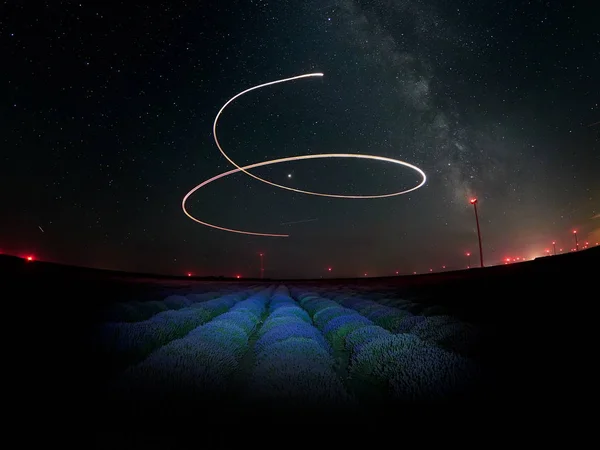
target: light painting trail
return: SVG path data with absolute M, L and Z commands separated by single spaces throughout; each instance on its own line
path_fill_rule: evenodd
M 221 146 L 217 134 L 217 123 L 225 108 L 236 99 L 249 92 L 271 85 L 312 77 L 322 77 L 323 73 L 311 73 L 288 78 L 282 79 L 254 86 L 239 93 L 227 101 L 218 112 L 213 123 L 213 137 L 220 152 L 236 168 L 213 177 L 201 183 L 188 192 L 182 200 L 182 209 L 189 218 L 205 226 L 225 231 L 242 234 L 269 237 L 289 237 L 288 234 L 265 233 L 246 231 L 218 226 L 198 219 L 191 215 L 186 208 L 186 203 L 190 196 L 203 187 L 219 179 L 238 172 L 242 172 L 262 182 L 278 188 L 304 194 L 326 197 L 352 199 L 370 199 L 392 197 L 415 191 L 424 185 L 426 181 L 426 174 L 419 168 L 406 162 L 396 159 L 372 155 L 358 154 L 336 153 L 305 155 L 294 156 L 261 162 L 243 166 L 237 165 L 225 152 Z M 322 193 L 297 189 L 287 186 L 277 184 L 248 172 L 249 169 L 299 160 L 320 159 L 324 158 L 349 158 L 373 160 L 387 162 L 407 167 L 417 172 L 423 178 L 415 187 L 401 191 L 377 195 L 346 195 Z

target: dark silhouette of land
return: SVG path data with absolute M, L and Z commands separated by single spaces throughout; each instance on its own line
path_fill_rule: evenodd
M 492 375 L 478 401 L 465 404 L 460 413 L 453 404 L 450 415 L 444 410 L 445 420 L 465 420 L 469 427 L 476 422 L 489 425 L 499 415 L 510 414 L 510 420 L 533 418 L 538 422 L 564 415 L 565 411 L 580 411 L 580 403 L 591 395 L 592 367 L 595 362 L 595 308 L 598 298 L 598 275 L 600 271 L 600 246 L 587 250 L 495 267 L 420 275 L 362 279 L 283 280 L 287 286 L 344 286 L 374 292 L 384 291 L 390 295 L 429 305 L 443 305 L 453 314 L 486 330 L 480 349 L 481 361 Z M 136 274 L 72 267 L 0 255 L 0 278 L 3 312 L 8 383 L 18 394 L 13 408 L 17 416 L 34 407 L 37 414 L 54 417 L 58 405 L 73 418 L 65 419 L 99 432 L 99 415 L 105 419 L 115 411 L 97 411 L 94 406 L 99 387 L 106 378 L 106 363 L 90 349 L 91 330 L 102 318 L 100 312 L 110 302 L 133 300 L 160 300 L 171 294 L 186 294 L 207 284 L 245 287 L 262 284 L 274 284 L 281 280 L 203 279 Z M 217 411 L 206 407 L 207 421 L 234 423 L 251 420 L 247 412 Z M 396 423 L 406 415 L 406 411 L 386 411 L 372 420 L 372 424 Z M 367 419 L 355 415 L 342 420 L 359 422 Z

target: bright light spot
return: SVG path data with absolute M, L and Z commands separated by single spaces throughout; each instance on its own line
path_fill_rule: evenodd
M 573 230 L 573 234 L 577 234 L 577 230 Z
M 473 204 L 474 204 L 478 201 L 477 200 L 476 198 L 472 198 L 471 200 L 470 198 L 470 203 Z
M 330 267 L 329 266 L 328 271 L 332 271 L 332 268 Z
M 292 178 L 292 174 L 290 173 L 286 176 L 290 179 Z
M 399 271 L 394 272 L 396 273 L 397 276 L 399 273 Z
M 191 273 L 187 273 L 187 276 L 190 277 L 193 275 Z
M 554 241 L 551 243 L 554 245 L 557 243 Z
M 431 272 L 434 270 L 431 268 L 428 270 Z
M 447 269 L 446 268 L 445 264 L 444 266 L 442 266 L 443 269 Z
M 27 256 L 26 259 L 28 261 L 33 261 L 34 257 L 33 259 L 33 256 Z
M 242 277 L 240 275 L 236 275 L 236 278 L 239 279 Z

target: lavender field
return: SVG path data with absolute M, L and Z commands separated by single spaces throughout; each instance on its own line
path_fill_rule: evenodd
M 142 414 L 163 418 L 178 414 L 194 415 L 216 405 L 229 411 L 248 411 L 258 405 L 271 411 L 363 411 L 374 405 L 386 405 L 393 408 L 437 407 L 450 401 L 467 398 L 478 384 L 482 373 L 478 358 L 481 331 L 477 326 L 460 320 L 438 306 L 428 306 L 394 297 L 392 292 L 354 289 L 343 286 L 299 286 L 275 284 L 251 286 L 218 286 L 199 292 L 168 296 L 160 301 L 116 302 L 105 309 L 102 322 L 96 329 L 95 344 L 99 353 L 110 362 L 112 370 L 103 392 L 104 401 L 124 417 L 137 417 Z

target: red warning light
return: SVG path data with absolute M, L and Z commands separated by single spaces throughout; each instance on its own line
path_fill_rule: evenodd
M 476 198 L 472 198 L 471 200 L 470 198 L 470 203 L 473 204 L 477 203 L 477 199 Z
M 26 259 L 28 261 L 33 261 L 34 257 L 33 259 L 33 256 L 27 256 Z
M 191 273 L 187 273 L 187 276 L 190 277 L 193 275 Z
M 236 275 L 236 278 L 239 279 L 242 277 L 240 275 Z

